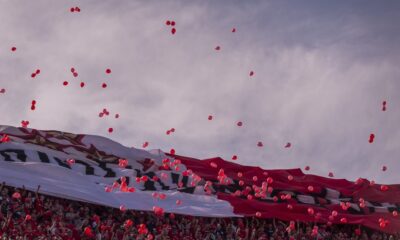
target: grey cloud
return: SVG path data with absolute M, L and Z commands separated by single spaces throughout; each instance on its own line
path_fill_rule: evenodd
M 400 169 L 400 133 L 398 129 L 400 114 L 398 110 L 400 85 L 398 68 L 400 35 L 398 10 L 400 6 L 396 1 L 385 4 L 369 1 L 331 2 L 289 1 L 222 1 L 218 2 L 154 1 L 143 2 L 125 1 L 91 1 L 79 2 L 42 0 L 38 1 L 2 1 L 0 9 L 0 26 L 4 33 L 0 37 L 0 87 L 7 88 L 7 93 L 0 96 L 1 124 L 18 125 L 22 119 L 29 120 L 32 128 L 53 129 L 107 136 L 128 146 L 140 147 L 144 141 L 149 141 L 151 147 L 167 150 L 173 147 L 179 154 L 202 158 L 221 156 L 228 159 L 235 153 L 239 156 L 238 162 L 268 168 L 286 168 L 311 166 L 312 173 L 325 175 L 332 170 L 336 176 L 352 179 L 363 177 L 389 183 L 400 182 L 400 177 L 394 173 Z M 98 114 L 104 107 L 121 115 L 120 119 L 99 118 Z M 172 36 L 164 23 L 168 19 L 177 20 L 177 34 Z M 34 113 L 28 109 L 31 99 L 38 99 L 38 109 Z M 29 74 L 38 67 L 43 71 L 37 78 L 31 79 Z M 67 10 L 76 4 L 83 10 L 74 15 Z M 370 145 L 367 138 L 372 131 L 376 134 L 376 142 Z M 79 73 L 79 78 L 72 78 L 69 67 L 75 67 Z M 388 112 L 380 111 L 382 100 L 388 100 Z M 165 131 L 173 126 L 177 132 L 167 137 Z M 245 125 L 240 129 L 234 124 L 241 119 Z M 389 166 L 386 173 L 379 171 L 382 164 Z M 108 66 L 113 71 L 110 76 L 103 73 Z M 13 54 L 8 49 L 14 45 L 19 49 Z M 107 127 L 114 127 L 115 133 L 107 134 Z M 284 149 L 285 142 L 292 142 L 292 148 Z M 80 90 L 79 81 L 85 81 L 86 87 Z M 101 82 L 107 82 L 108 89 L 100 88 Z M 263 149 L 256 146 L 258 141 L 264 141 Z M 64 79 L 71 84 L 67 87 L 61 86 Z M 206 120 L 209 113 L 216 118 L 212 121 Z M 255 70 L 255 76 L 248 77 L 249 70 Z M 216 45 L 221 45 L 221 52 L 213 50 Z M 236 33 L 230 32 L 233 27 L 238 28 Z

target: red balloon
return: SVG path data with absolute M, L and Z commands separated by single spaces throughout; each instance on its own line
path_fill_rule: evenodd
M 126 228 L 128 228 L 132 226 L 133 225 L 133 221 L 130 219 L 129 219 L 125 221 L 124 226 Z
M 160 193 L 159 196 L 160 199 L 163 200 L 166 198 L 166 194 L 162 193 Z
M 381 191 L 386 191 L 390 188 L 386 185 L 381 185 L 380 187 Z
M 175 155 L 175 151 L 172 147 L 172 149 L 170 149 L 170 153 L 171 155 Z
M 153 209 L 154 213 L 158 216 L 163 216 L 164 214 L 164 209 L 160 207 L 156 206 L 154 206 Z
M 21 124 L 23 128 L 27 128 L 29 124 L 29 121 L 22 120 L 21 123 Z
M 147 182 L 148 181 L 148 177 L 145 175 L 141 177 L 140 180 L 144 182 Z
M 106 186 L 105 188 L 105 192 L 111 192 L 112 191 L 112 187 L 110 186 Z
M 373 143 L 375 136 L 375 135 L 371 133 L 369 139 L 369 143 Z
M 84 230 L 84 235 L 90 238 L 94 236 L 91 228 L 89 227 L 85 227 Z

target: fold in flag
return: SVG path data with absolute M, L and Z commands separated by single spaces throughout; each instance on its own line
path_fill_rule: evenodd
M 4 181 L 9 185 L 16 187 L 24 186 L 30 190 L 35 190 L 39 184 L 44 194 L 118 208 L 164 212 L 207 217 L 231 217 L 254 216 L 262 218 L 276 218 L 288 221 L 301 221 L 331 224 L 358 224 L 389 233 L 400 232 L 400 216 L 396 213 L 400 212 L 400 185 L 386 185 L 374 184 L 366 179 L 360 179 L 354 182 L 343 179 L 333 179 L 303 173 L 300 169 L 265 170 L 258 167 L 244 166 L 217 158 L 202 160 L 154 150 L 149 151 L 126 147 L 107 138 L 92 135 L 76 134 L 57 131 L 46 131 L 6 126 L 0 126 L 0 138 L 5 140 L 0 142 L 0 181 Z

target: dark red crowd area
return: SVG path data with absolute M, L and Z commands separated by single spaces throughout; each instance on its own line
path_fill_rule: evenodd
M 2 183 L 0 187 L 1 194 L 0 199 L 1 204 L 0 219 L 0 239 L 24 240 L 29 239 L 57 239 L 68 240 L 77 239 L 116 240 L 145 239 L 172 239 L 177 240 L 206 239 L 215 240 L 219 239 L 236 240 L 282 240 L 286 239 L 305 240 L 351 240 L 393 240 L 400 239 L 400 235 L 390 235 L 363 227 L 352 225 L 315 225 L 311 223 L 286 222 L 275 219 L 243 218 L 211 218 L 187 216 L 167 213 L 162 216 L 157 216 L 152 212 L 134 211 L 130 210 L 122 211 L 118 209 L 58 198 L 40 194 L 40 185 L 35 193 L 24 188 L 14 188 Z

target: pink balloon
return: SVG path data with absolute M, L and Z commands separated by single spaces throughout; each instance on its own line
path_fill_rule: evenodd
M 308 208 L 307 210 L 308 214 L 313 215 L 314 213 L 314 209 L 312 208 Z
M 273 182 L 273 178 L 269 177 L 267 179 L 267 183 L 270 184 Z
M 21 196 L 19 192 L 15 192 L 12 194 L 12 198 L 19 199 L 21 198 Z
M 71 165 L 75 164 L 75 160 L 73 159 L 67 159 L 67 162 L 69 166 L 73 166 Z
M 119 167 L 124 168 L 128 165 L 128 160 L 126 159 L 119 159 L 119 165 L 118 163 Z

